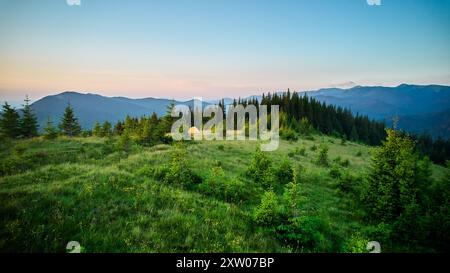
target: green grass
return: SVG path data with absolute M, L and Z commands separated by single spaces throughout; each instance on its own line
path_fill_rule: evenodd
M 154 178 L 153 169 L 168 163 L 176 146 L 160 145 L 148 148 L 134 147 L 130 155 L 117 151 L 113 145 L 103 138 L 59 138 L 53 141 L 36 139 L 14 142 L 0 151 L 3 161 L 11 165 L 0 179 L 0 252 L 64 252 L 68 241 L 78 241 L 85 252 L 289 252 L 294 250 L 278 241 L 272 229 L 257 226 L 252 219 L 252 213 L 265 190 L 244 175 L 258 143 L 234 141 L 197 142 L 185 144 L 188 167 L 205 182 L 213 166 L 221 166 L 227 179 L 240 179 L 244 184 L 244 190 L 249 193 L 239 200 L 231 202 L 217 195 L 206 194 L 201 191 L 199 186 L 183 187 L 165 183 Z M 335 179 L 331 178 L 327 167 L 319 167 L 316 162 L 322 143 L 329 147 L 329 162 L 338 157 L 351 163 L 348 167 L 338 167 L 362 179 L 368 170 L 370 162 L 371 147 L 350 142 L 343 145 L 338 139 L 316 135 L 314 140 L 302 139 L 296 142 L 282 141 L 278 150 L 268 153 L 276 166 L 287 157 L 295 167 L 301 164 L 303 171 L 300 176 L 300 205 L 302 215 L 316 216 L 323 220 L 331 232 L 325 235 L 330 244 L 329 251 L 340 251 L 340 246 L 349 238 L 364 228 L 362 219 L 363 214 L 354 196 L 340 192 L 337 188 Z M 433 165 L 433 176 L 438 179 L 444 175 L 444 168 Z M 283 188 L 280 184 L 276 191 L 281 199 Z M 298 153 L 300 148 L 305 148 L 306 156 Z M 320 148 L 311 152 L 314 145 Z

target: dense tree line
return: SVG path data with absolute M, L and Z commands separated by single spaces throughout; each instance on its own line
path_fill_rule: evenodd
M 255 98 L 234 100 L 233 105 L 242 104 L 243 106 L 255 105 L 258 110 L 260 104 L 269 106 L 274 105 L 280 105 L 280 133 L 282 138 L 290 140 L 296 140 L 298 135 L 307 135 L 314 131 L 348 140 L 356 141 L 372 145 L 379 145 L 386 136 L 384 123 L 372 120 L 365 116 L 357 114 L 353 115 L 349 109 L 326 104 L 315 99 L 289 91 L 281 94 L 263 94 L 261 103 Z M 114 136 L 121 136 L 125 130 L 126 136 L 140 144 L 150 145 L 160 142 L 168 142 L 166 133 L 170 132 L 172 121 L 169 111 L 173 105 L 169 106 L 165 116 L 159 118 L 154 112 L 151 116 L 138 118 L 128 117 L 124 120 L 117 122 L 114 126 L 107 121 L 101 124 L 97 122 L 92 130 L 83 131 L 70 104 L 66 108 L 62 118 L 56 129 L 51 120 L 49 119 L 46 126 L 43 130 L 43 136 L 50 139 L 55 137 L 59 134 L 71 137 L 82 135 L 93 135 L 101 137 Z M 0 121 L 0 132 L 2 136 L 14 139 L 21 138 L 29 138 L 38 136 L 38 125 L 36 117 L 31 108 L 27 97 L 21 113 L 7 103 L 3 105 Z M 422 155 L 427 155 L 434 163 L 443 164 L 450 158 L 450 140 L 445 140 L 441 138 L 435 140 L 429 135 L 423 134 L 421 135 L 409 135 L 414 141 L 416 150 Z M 223 110 L 223 115 L 226 119 L 226 106 L 223 100 L 218 103 Z
M 312 130 L 337 137 L 341 137 L 343 141 L 350 140 L 365 143 L 371 145 L 380 145 L 382 141 L 386 138 L 385 123 L 369 119 L 367 116 L 357 114 L 355 115 L 348 109 L 332 105 L 328 105 L 306 95 L 300 95 L 296 92 L 291 93 L 289 89 L 287 92 L 280 94 L 263 94 L 260 102 L 255 98 L 234 100 L 233 105 L 241 104 L 245 106 L 251 104 L 257 107 L 261 104 L 270 106 L 275 105 L 280 105 L 280 116 L 281 127 L 280 131 L 282 138 L 288 139 L 296 139 L 295 134 L 308 135 Z M 410 137 L 415 145 L 415 149 L 422 156 L 427 156 L 435 163 L 444 165 L 446 161 L 450 159 L 450 140 L 441 138 L 434 139 L 428 134 L 409 134 L 405 132 L 398 132 Z M 222 100 L 219 104 L 225 112 L 224 101 Z
M 289 89 L 287 92 L 280 94 L 263 94 L 261 104 L 266 105 L 280 105 L 280 111 L 285 114 L 285 118 L 282 118 L 282 126 L 287 127 L 296 131 L 301 131 L 302 127 L 302 118 L 304 123 L 309 122 L 314 129 L 322 133 L 339 137 L 354 141 L 358 141 L 372 145 L 379 145 L 385 137 L 385 123 L 371 120 L 367 116 L 359 115 L 353 115 L 349 109 L 326 104 L 315 99 L 305 95 L 301 95 L 296 92 L 291 93 Z

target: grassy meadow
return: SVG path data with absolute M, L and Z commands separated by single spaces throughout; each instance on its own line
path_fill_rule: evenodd
M 372 147 L 321 135 L 314 135 L 297 141 L 281 141 L 278 151 L 266 153 L 274 168 L 288 162 L 293 166 L 298 193 L 296 208 L 312 238 L 300 248 L 289 243 L 289 238 L 279 236 L 274 227 L 257 224 L 253 216 L 267 188 L 253 181 L 246 173 L 259 142 L 249 141 L 209 141 L 176 143 L 169 145 L 162 144 L 151 147 L 133 146 L 128 153 L 116 149 L 116 139 L 91 137 L 81 138 L 58 137 L 55 141 L 39 138 L 1 143 L 2 173 L 0 180 L 0 252 L 65 252 L 68 241 L 79 241 L 83 252 L 352 252 L 358 243 L 358 238 L 380 241 L 385 251 L 397 251 L 396 247 L 377 237 L 377 231 L 364 223 L 365 212 L 355 191 L 364 180 L 370 167 Z M 160 176 L 162 166 L 170 165 L 177 150 L 182 150 L 185 166 L 194 175 L 194 184 L 166 183 Z M 287 184 L 278 179 L 271 187 L 280 203 L 285 199 Z M 322 145 L 329 147 L 327 167 L 316 163 Z M 432 165 L 433 179 L 441 179 L 445 174 L 445 167 Z M 339 174 L 348 174 L 352 179 L 342 181 Z M 343 183 L 352 183 L 350 188 Z

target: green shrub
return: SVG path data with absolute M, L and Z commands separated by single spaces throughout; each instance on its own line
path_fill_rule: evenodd
M 316 151 L 317 150 L 317 146 L 315 144 L 309 149 L 312 151 Z
M 298 150 L 298 154 L 302 156 L 306 156 L 306 149 L 307 148 L 303 147 Z
M 201 192 L 209 196 L 214 196 L 219 199 L 223 200 L 227 202 L 238 202 L 243 201 L 249 197 L 249 192 L 246 184 L 236 177 L 228 178 L 225 173 L 221 167 L 212 167 L 207 178 L 197 187 Z
M 285 244 L 291 247 L 296 251 L 307 252 L 320 252 L 331 251 L 333 242 L 326 237 L 331 233 L 327 225 L 320 217 L 314 216 L 298 216 L 290 219 L 288 223 L 279 225 L 277 228 L 277 238 Z
M 361 157 L 362 156 L 362 152 L 360 151 L 358 151 L 356 155 L 357 157 Z
M 350 162 L 349 159 L 346 159 L 342 161 L 341 160 L 340 165 L 343 167 L 349 167 L 350 166 Z
M 282 184 L 286 184 L 293 181 L 294 171 L 290 162 L 288 159 L 284 159 L 279 166 L 275 169 L 274 173 L 276 178 L 278 182 Z
M 279 209 L 278 200 L 276 194 L 272 191 L 274 190 L 270 190 L 265 192 L 262 198 L 259 206 L 254 210 L 253 215 L 253 220 L 258 224 L 266 226 L 273 226 L 277 222 L 279 214 Z
M 328 158 L 328 150 L 329 150 L 328 146 L 324 145 L 322 145 L 320 151 L 319 150 L 319 155 L 316 163 L 321 166 L 327 167 L 329 165 Z
M 298 139 L 298 137 L 294 130 L 293 130 L 290 128 L 284 128 L 280 130 L 280 135 L 281 139 L 291 141 L 297 141 Z
M 341 192 L 346 193 L 354 192 L 356 184 L 356 178 L 348 172 L 344 172 L 339 178 L 338 181 L 338 185 L 337 183 L 338 188 Z
M 197 184 L 201 183 L 202 179 L 197 175 L 193 173 L 191 169 L 188 165 L 188 162 L 186 157 L 186 153 L 185 149 L 181 148 L 176 148 L 172 153 L 172 157 L 164 176 L 163 180 L 165 183 L 177 185 L 184 187 L 189 187 L 193 185 L 193 184 Z
M 246 172 L 246 175 L 252 179 L 255 182 L 267 188 L 270 187 L 273 182 L 274 178 L 272 172 L 272 162 L 268 156 L 263 152 L 258 147 L 255 152 L 252 159 L 251 163 Z
M 218 146 L 218 149 L 222 151 L 224 150 L 224 144 L 223 146 L 222 144 Z
M 341 177 L 341 173 L 340 169 L 336 166 L 332 166 L 329 172 L 330 177 L 335 178 L 333 179 L 337 179 Z
M 367 247 L 367 243 L 371 241 L 364 237 L 359 233 L 355 233 L 345 242 L 343 247 L 342 252 L 347 253 L 368 253 Z

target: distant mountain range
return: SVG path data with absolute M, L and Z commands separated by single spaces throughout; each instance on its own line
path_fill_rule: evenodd
M 97 121 L 101 122 L 108 121 L 114 123 L 121 120 L 124 120 L 127 115 L 134 117 L 139 117 L 145 115 L 149 116 L 154 112 L 159 116 L 164 115 L 170 103 L 187 105 L 193 108 L 194 100 L 184 101 L 179 101 L 168 99 L 149 98 L 137 99 L 133 99 L 122 97 L 107 97 L 95 94 L 83 94 L 76 92 L 64 92 L 59 94 L 45 97 L 35 102 L 31 106 L 37 116 L 40 128 L 44 128 L 49 117 L 55 122 L 59 122 L 63 114 L 66 107 L 70 103 L 83 129 L 91 129 Z M 207 104 L 204 101 L 203 105 Z
M 378 120 L 385 120 L 389 126 L 394 116 L 399 116 L 398 127 L 413 132 L 428 132 L 435 137 L 440 136 L 450 139 L 450 86 L 432 85 L 424 86 L 403 84 L 396 87 L 389 87 L 375 86 L 371 87 L 357 86 L 348 89 L 330 88 L 313 91 L 305 91 L 300 93 L 317 99 L 326 103 L 349 108 L 355 113 L 363 114 Z M 69 102 L 72 106 L 83 128 L 92 128 L 96 121 L 102 122 L 106 121 L 115 122 L 123 119 L 128 115 L 138 117 L 144 115 L 150 115 L 154 112 L 162 116 L 170 103 L 181 104 L 193 106 L 194 101 L 176 101 L 168 99 L 149 98 L 139 99 L 133 99 L 122 97 L 107 97 L 95 94 L 83 94 L 75 92 L 65 92 L 60 94 L 45 97 L 33 103 L 32 107 L 36 113 L 42 129 L 49 117 L 58 122 Z M 226 98 L 225 103 L 231 103 L 232 99 Z M 250 96 L 260 100 L 262 96 Z M 217 103 L 218 100 L 203 103 Z

